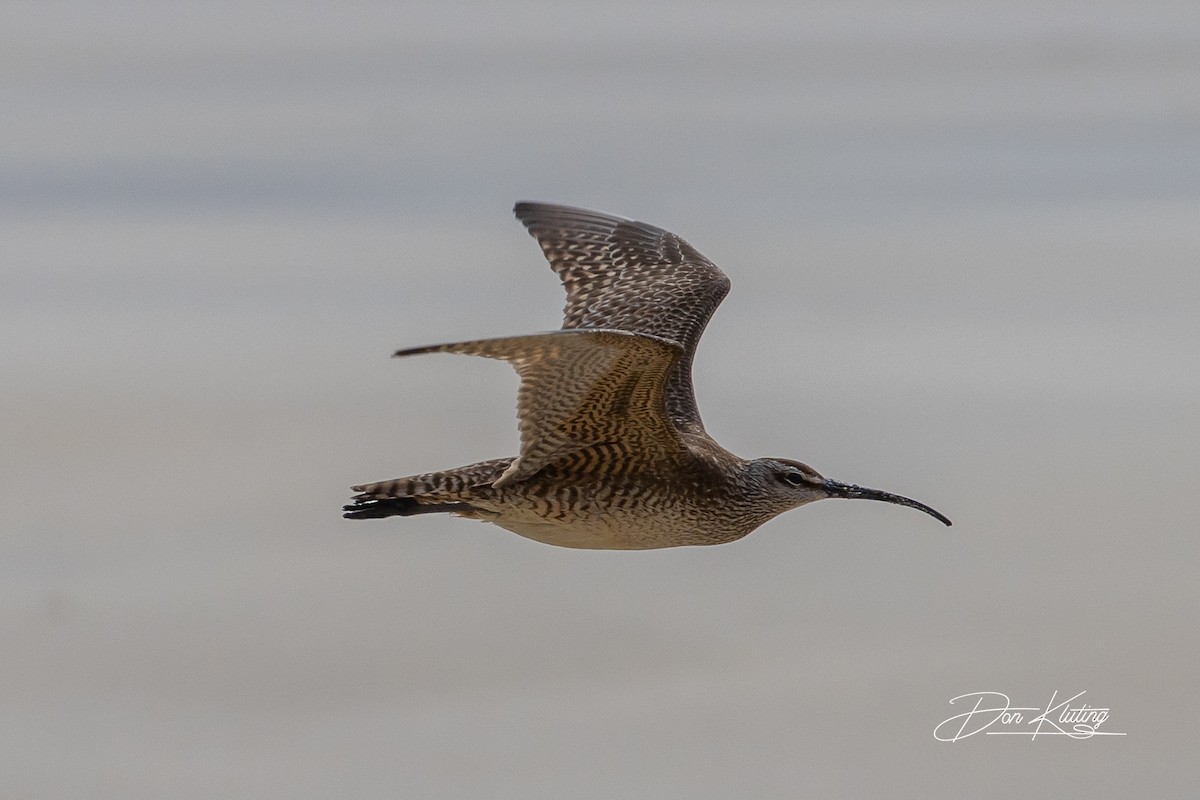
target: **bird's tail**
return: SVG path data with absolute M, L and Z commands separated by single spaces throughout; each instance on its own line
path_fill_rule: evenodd
M 352 498 L 353 503 L 343 507 L 344 517 L 350 519 L 370 519 L 394 516 L 409 516 L 428 513 L 457 513 L 467 515 L 479 510 L 471 501 L 492 493 L 491 485 L 512 462 L 511 458 L 486 461 L 455 469 L 400 478 L 351 487 L 357 494 Z

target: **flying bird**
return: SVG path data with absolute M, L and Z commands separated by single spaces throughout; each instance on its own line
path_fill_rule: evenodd
M 561 331 L 401 349 L 395 357 L 434 353 L 458 353 L 508 361 L 518 373 L 519 456 L 478 462 L 464 467 L 354 486 L 353 504 L 343 507 L 347 519 L 369 519 L 443 512 L 484 521 L 546 544 L 587 549 L 646 549 L 727 543 L 741 538 L 782 512 L 825 498 L 871 499 L 919 509 L 949 526 L 950 520 L 930 507 L 909 498 L 826 478 L 806 464 L 783 458 L 742 459 L 722 447 L 705 432 L 694 395 L 691 373 L 695 348 L 713 312 L 727 294 L 731 283 L 719 268 L 678 235 L 648 224 L 599 212 L 554 204 L 519 202 L 513 211 L 537 242 L 568 294 Z

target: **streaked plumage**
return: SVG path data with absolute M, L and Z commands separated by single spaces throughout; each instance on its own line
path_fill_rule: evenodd
M 601 549 L 639 549 L 728 542 L 740 538 L 783 511 L 825 497 L 862 497 L 916 507 L 949 524 L 949 520 L 926 506 L 906 498 L 825 479 L 805 464 L 784 459 L 741 460 L 705 434 L 692 389 L 691 368 L 696 345 L 713 312 L 729 290 L 729 279 L 681 237 L 651 225 L 593 211 L 539 203 L 518 203 L 514 212 L 534 236 L 568 292 L 562 331 L 399 350 L 396 357 L 446 351 L 509 361 L 522 379 L 517 404 L 522 447 L 517 458 L 496 459 L 456 469 L 352 487 L 358 492 L 344 516 L 357 519 L 445 512 L 488 521 L 532 539 L 564 546 Z

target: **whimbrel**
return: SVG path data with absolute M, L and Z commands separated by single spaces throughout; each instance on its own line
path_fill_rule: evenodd
M 508 361 L 519 374 L 518 408 L 521 454 L 453 469 L 355 486 L 354 504 L 343 507 L 347 518 L 362 519 L 444 512 L 486 521 L 539 542 L 575 548 L 644 549 L 724 543 L 739 539 L 781 513 L 824 497 L 872 499 L 919 509 L 950 526 L 950 520 L 932 508 L 906 497 L 828 479 L 801 462 L 779 458 L 743 459 L 724 449 L 705 432 L 694 396 L 691 369 L 696 343 L 731 284 L 722 271 L 683 239 L 663 229 L 621 217 L 567 206 L 520 202 L 514 212 L 536 240 L 568 293 L 560 331 L 404 349 L 393 354 L 458 353 Z

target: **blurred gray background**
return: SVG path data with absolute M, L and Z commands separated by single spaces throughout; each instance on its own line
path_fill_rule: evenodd
M 864 3 L 6 4 L 0 29 L 0 523 L 0 795 L 6 798 L 559 798 L 1182 796 L 1200 783 L 1197 476 L 1200 471 L 1200 7 L 1194 2 Z M 800 458 L 833 477 L 911 495 L 950 515 L 955 528 L 888 504 L 827 502 L 785 515 L 735 545 L 638 553 L 579 552 L 548 547 L 478 523 L 440 517 L 353 524 L 339 517 L 350 485 L 515 453 L 514 377 L 504 364 L 446 357 L 390 362 L 394 347 L 557 328 L 562 290 L 510 210 L 515 199 L 553 200 L 630 215 L 677 231 L 723 267 L 735 285 L 702 344 L 695 379 L 708 430 L 735 453 Z M 1112 710 L 1104 738 L 983 736 L 942 744 L 932 736 L 958 694 L 988 690 L 1040 707 L 1057 691 Z

